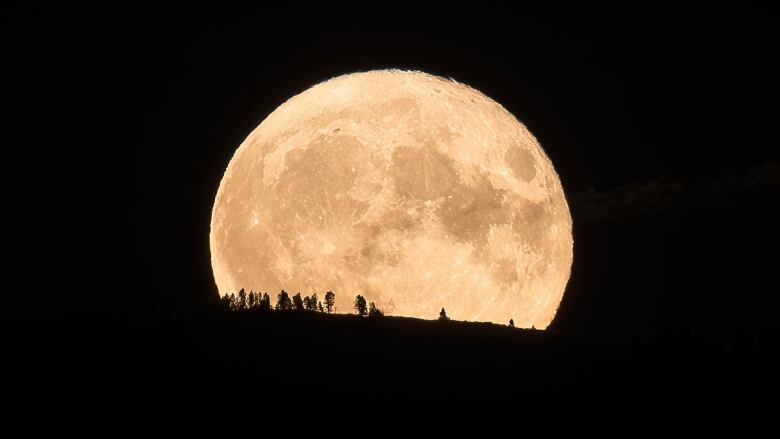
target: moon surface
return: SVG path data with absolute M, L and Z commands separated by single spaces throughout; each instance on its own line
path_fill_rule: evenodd
M 512 318 L 517 326 L 544 328 L 553 320 L 569 278 L 573 255 L 572 221 L 561 183 L 550 161 L 530 131 L 499 104 L 465 84 L 416 71 L 383 70 L 343 75 L 313 86 L 279 106 L 242 143 L 229 163 L 217 193 L 211 219 L 210 244 L 213 273 L 221 295 L 243 289 L 268 292 L 274 297 L 281 289 L 306 295 L 334 290 L 338 312 L 351 312 L 355 294 L 361 294 L 390 314 L 434 319 L 443 306 L 452 319 L 506 323 Z

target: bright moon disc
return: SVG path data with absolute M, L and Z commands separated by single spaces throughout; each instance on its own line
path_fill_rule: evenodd
M 351 312 L 355 294 L 361 294 L 390 314 L 434 319 L 443 306 L 452 319 L 506 323 L 512 318 L 518 326 L 545 328 L 554 317 L 569 277 L 573 256 L 572 221 L 561 184 L 551 162 L 529 130 L 500 105 L 474 89 L 454 81 L 419 72 L 388 70 L 345 75 L 323 82 L 295 96 L 276 109 L 242 143 L 231 160 L 218 189 L 211 220 L 210 245 L 213 273 L 221 295 L 242 289 L 268 292 L 274 298 L 280 290 L 306 295 L 334 290 L 338 312 Z

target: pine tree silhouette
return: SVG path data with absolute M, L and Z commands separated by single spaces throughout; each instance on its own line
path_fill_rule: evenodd
M 325 308 L 327 313 L 331 313 L 334 312 L 335 308 L 335 295 L 332 291 L 328 291 L 325 295 Z
M 272 310 L 271 301 L 270 297 L 267 292 L 264 292 L 262 298 L 260 298 L 258 307 L 260 312 L 268 312 Z
M 219 301 L 221 309 L 225 311 L 230 311 L 231 309 L 231 302 L 230 295 L 225 295 L 221 297 L 220 297 Z
M 356 312 L 359 316 L 365 316 L 367 313 L 367 304 L 365 298 L 361 295 L 357 295 L 354 304 L 354 308 Z
M 293 310 L 298 311 L 304 311 L 305 309 L 303 300 L 300 291 L 293 296 L 292 301 Z
M 378 308 L 373 301 L 369 304 L 368 317 L 383 317 L 384 313 L 380 310 Z
M 242 288 L 239 292 L 238 295 L 238 310 L 242 310 L 246 309 L 247 301 L 247 295 L 245 291 L 246 290 Z
M 318 298 L 316 293 L 313 293 L 311 297 L 309 297 L 309 302 L 306 306 L 306 310 L 309 311 L 317 311 L 317 308 Z
M 255 294 L 251 289 L 248 298 L 248 307 L 250 308 L 254 308 L 256 304 L 256 296 Z
M 289 295 L 285 290 L 281 290 L 277 298 L 277 302 L 274 308 L 278 311 L 290 311 L 293 307 L 292 300 L 290 299 Z

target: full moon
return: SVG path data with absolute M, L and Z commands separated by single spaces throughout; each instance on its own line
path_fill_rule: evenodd
M 414 71 L 383 70 L 344 75 L 322 82 L 289 99 L 275 110 L 245 139 L 233 156 L 219 186 L 211 218 L 210 245 L 213 274 L 221 296 L 242 289 L 268 292 L 273 298 L 281 289 L 304 294 L 335 292 L 337 312 L 350 312 L 357 293 L 389 314 L 434 319 L 443 306 L 452 319 L 506 324 L 512 318 L 517 326 L 545 328 L 554 318 L 570 275 L 573 254 L 572 221 L 561 183 L 548 157 L 528 129 L 498 103 L 474 89 L 453 80 Z

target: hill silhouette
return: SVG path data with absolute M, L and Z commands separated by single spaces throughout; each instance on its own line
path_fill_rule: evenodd
M 716 198 L 698 194 L 694 197 L 683 194 L 665 204 L 658 202 L 643 212 L 644 204 L 630 218 L 589 218 L 581 212 L 577 199 L 573 204 L 575 246 L 572 274 L 558 311 L 550 328 L 562 333 L 623 343 L 634 335 L 651 336 L 664 330 L 713 329 L 729 330 L 771 325 L 776 322 L 780 296 L 772 292 L 777 282 L 776 263 L 780 246 L 780 212 L 776 201 L 780 195 L 780 185 L 768 185 L 751 191 L 719 193 Z M 585 212 L 594 216 L 601 212 Z M 607 216 L 615 212 L 602 213 Z
M 5 415 L 28 433 L 75 431 L 105 433 L 143 434 L 162 428 L 176 432 L 226 428 L 257 432 L 266 422 L 315 429 L 328 425 L 350 425 L 357 418 L 372 423 L 474 424 L 511 425 L 514 418 L 556 413 L 560 416 L 602 416 L 607 412 L 615 423 L 630 420 L 659 423 L 658 409 L 688 422 L 692 429 L 714 426 L 705 420 L 718 415 L 736 423 L 747 412 L 754 421 L 771 419 L 772 405 L 763 405 L 779 390 L 776 376 L 777 330 L 740 334 L 669 333 L 651 340 L 637 340 L 625 345 L 603 344 L 544 331 L 513 328 L 496 324 L 389 317 L 372 318 L 311 312 L 293 312 L 213 311 L 195 314 L 122 320 L 112 316 L 85 316 L 81 319 L 5 328 L 4 334 L 14 334 L 5 345 L 4 386 L 13 403 Z M 558 428 L 575 429 L 575 425 L 562 425 Z

